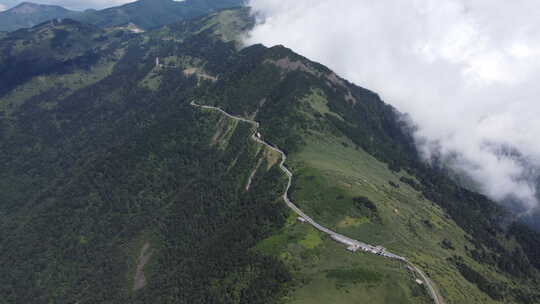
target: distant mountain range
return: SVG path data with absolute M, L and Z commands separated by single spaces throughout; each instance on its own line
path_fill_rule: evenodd
M 32 27 L 48 20 L 68 18 L 98 26 L 103 28 L 130 24 L 131 23 L 142 29 L 149 29 L 191 18 L 202 16 L 218 10 L 242 5 L 243 0 L 187 0 L 183 1 L 163 0 L 142 0 L 116 7 L 109 8 L 101 10 L 87 10 L 83 12 L 74 11 L 66 9 L 60 6 L 52 5 L 46 5 L 24 2 L 15 7 L 0 13 L 0 31 L 11 31 L 23 28 Z
M 12 31 L 20 28 L 31 27 L 48 20 L 59 18 L 65 18 L 78 13 L 66 9 L 60 6 L 50 5 L 44 5 L 24 2 L 15 7 L 0 13 L 0 31 Z

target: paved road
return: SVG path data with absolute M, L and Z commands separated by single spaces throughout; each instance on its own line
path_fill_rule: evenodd
M 409 262 L 407 262 L 410 267 L 418 274 L 419 274 L 422 279 L 427 287 L 430 294 L 430 295 L 436 304 L 444 304 L 444 300 L 443 299 L 440 295 L 437 290 L 434 286 L 434 284 L 428 276 L 420 269 L 416 266 Z
M 281 155 L 280 169 L 287 175 L 288 179 L 287 187 L 282 197 L 288 206 L 304 220 L 315 228 L 329 236 L 336 241 L 348 246 L 348 249 L 354 251 L 361 250 L 404 262 L 423 279 L 424 283 L 427 287 L 430 294 L 436 304 L 444 304 L 444 302 L 436 290 L 431 281 L 420 269 L 411 263 L 405 258 L 387 251 L 383 248 L 370 245 L 348 237 L 333 231 L 319 224 L 306 214 L 291 201 L 288 194 L 292 183 L 293 174 L 285 165 L 287 158 L 286 154 L 278 148 L 266 142 L 259 137 L 258 129 L 260 125 L 258 122 L 237 116 L 232 115 L 217 107 L 204 105 L 200 105 L 192 101 L 191 106 L 218 111 L 229 118 L 251 124 L 254 128 L 251 137 L 253 140 L 267 147 Z

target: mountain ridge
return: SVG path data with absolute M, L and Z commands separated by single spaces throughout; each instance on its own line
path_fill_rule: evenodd
M 28 28 L 52 19 L 57 19 L 70 18 L 81 22 L 95 25 L 103 28 L 126 25 L 132 23 L 145 30 L 180 21 L 180 20 L 193 18 L 202 16 L 221 9 L 240 6 L 243 4 L 243 0 L 219 0 L 215 1 L 201 0 L 187 0 L 183 1 L 165 0 L 140 0 L 119 6 L 107 8 L 100 10 L 71 11 L 56 5 L 45 5 L 28 2 L 24 2 L 12 8 L 0 13 L 0 31 L 11 31 L 22 28 Z
M 377 94 L 347 82 L 327 68 L 282 46 L 267 48 L 261 44 L 239 49 L 230 32 L 245 29 L 249 16 L 245 9 L 224 11 L 194 20 L 185 21 L 136 35 L 126 30 L 109 31 L 71 21 L 53 22 L 7 34 L 0 42 L 3 72 L 10 75 L 42 53 L 54 64 L 19 77 L 20 81 L 4 86 L 0 99 L 0 227 L 4 232 L 0 237 L 0 264 L 7 275 L 0 278 L 0 292 L 9 303 L 75 302 L 156 303 L 299 303 L 353 303 L 360 298 L 376 303 L 430 303 L 425 290 L 414 281 L 414 274 L 384 258 L 345 251 L 343 247 L 296 219 L 280 198 L 286 182 L 278 168 L 278 155 L 249 141 L 250 127 L 209 112 L 195 110 L 188 104 L 194 99 L 261 122 L 261 134 L 289 154 L 288 168 L 295 174 L 290 195 L 302 210 L 333 231 L 384 246 L 418 264 L 440 288 L 446 303 L 534 303 L 538 300 L 535 234 L 525 229 L 508 234 L 499 224 L 505 213 L 487 198 L 459 187 L 443 174 L 418 162 L 413 142 L 398 118 L 400 114 L 381 100 Z M 153 254 L 143 268 L 147 285 L 133 292 L 133 280 L 146 247 Z M 52 47 L 69 45 L 63 53 Z
M 11 31 L 22 28 L 32 27 L 45 21 L 58 18 L 65 18 L 71 16 L 77 12 L 68 10 L 60 6 L 54 5 L 49 5 L 37 4 L 30 2 L 23 2 L 12 8 L 2 12 L 0 12 L 0 31 Z

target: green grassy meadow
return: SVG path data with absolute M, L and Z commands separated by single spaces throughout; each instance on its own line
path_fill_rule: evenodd
M 447 303 L 498 303 L 464 279 L 452 263 L 446 259 L 456 255 L 461 256 L 471 265 L 489 277 L 512 284 L 495 270 L 474 261 L 466 255 L 465 246 L 473 247 L 463 230 L 436 205 L 410 186 L 400 181 L 401 176 L 412 177 L 403 172 L 391 172 L 386 164 L 380 162 L 343 136 L 322 132 L 308 131 L 303 137 L 305 144 L 301 150 L 289 156 L 288 166 L 295 175 L 290 195 L 292 200 L 309 215 L 323 225 L 347 236 L 375 245 L 382 245 L 392 252 L 407 258 L 426 272 L 434 282 Z M 432 303 L 424 288 L 416 283 L 414 274 L 410 273 L 403 264 L 369 254 L 348 252 L 344 246 L 335 242 L 306 224 L 297 221 L 293 213 L 288 224 L 281 232 L 260 243 L 257 250 L 279 257 L 293 268 L 298 285 L 285 301 L 289 303 Z M 305 108 L 306 103 L 312 107 L 311 112 L 329 113 L 324 98 L 316 89 L 303 99 L 305 115 L 310 115 L 310 110 Z M 358 207 L 353 200 L 358 197 L 365 197 L 376 205 L 376 216 Z M 351 280 L 337 279 L 327 274 L 341 270 L 358 271 Z M 453 249 L 445 249 L 441 244 L 445 239 L 451 242 Z M 370 275 L 381 279 L 368 280 Z

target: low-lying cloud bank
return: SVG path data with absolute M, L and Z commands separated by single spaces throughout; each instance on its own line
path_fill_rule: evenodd
M 410 114 L 419 127 L 416 137 L 427 161 L 435 154 L 447 159 L 457 169 L 467 172 L 489 196 L 498 201 L 513 201 L 517 209 L 530 212 L 538 206 L 536 190 L 540 165 L 540 21 L 540 3 L 536 0 L 418 0 L 396 1 L 346 0 L 250 0 L 249 4 L 259 16 L 260 22 L 251 33 L 247 43 L 283 44 L 312 59 L 327 65 L 349 80 L 379 93 L 385 101 Z

